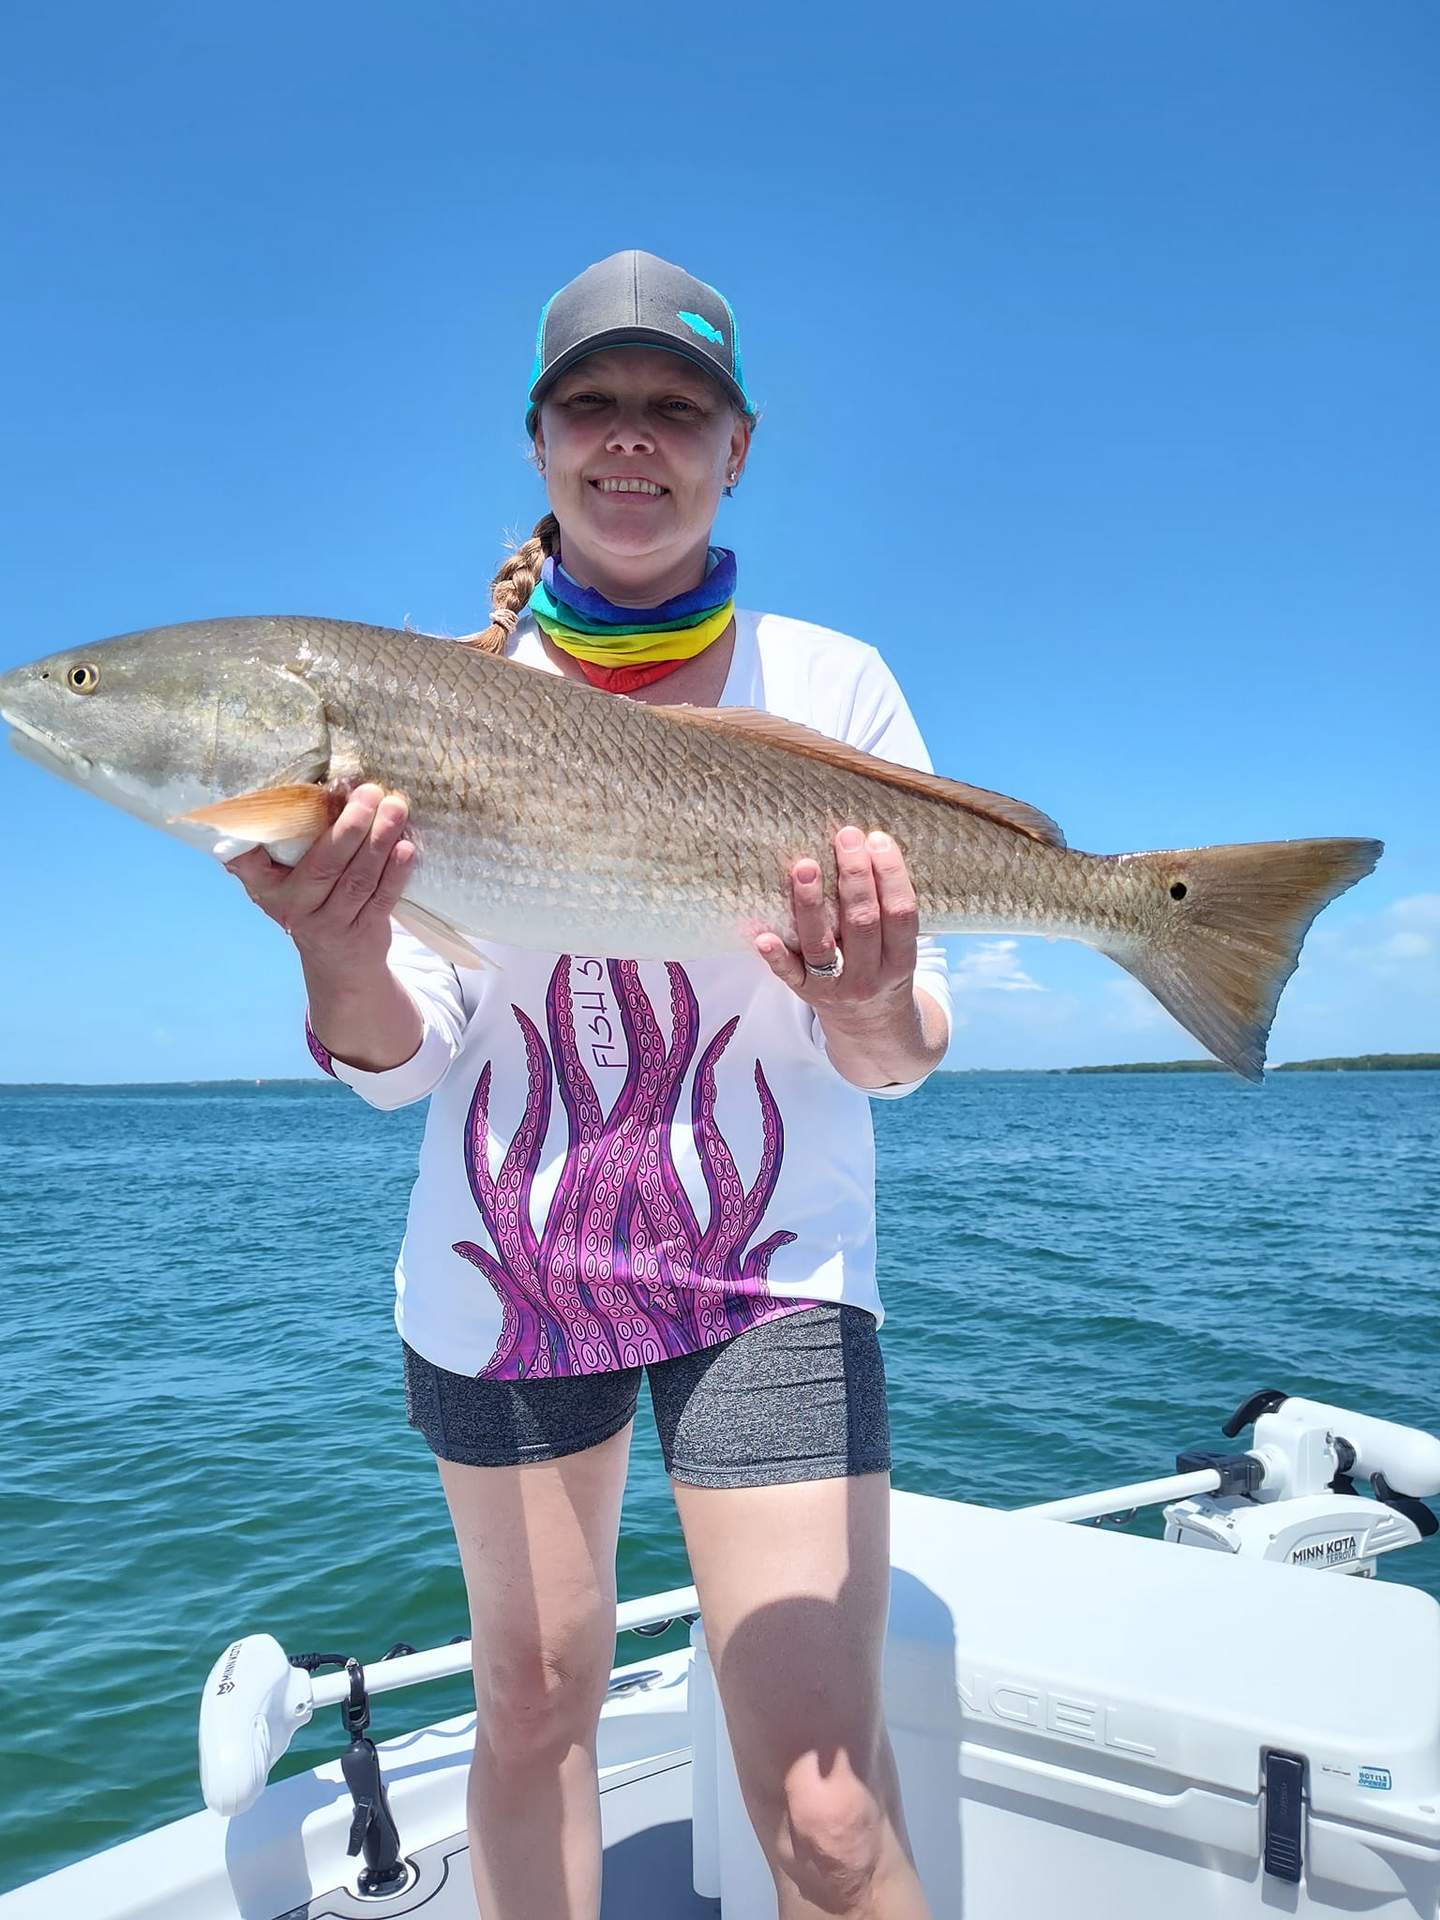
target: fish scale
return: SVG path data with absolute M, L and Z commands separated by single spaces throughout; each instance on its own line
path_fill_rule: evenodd
M 396 917 L 462 964 L 479 963 L 469 939 L 628 958 L 681 960 L 750 947 L 758 930 L 773 928 L 794 944 L 789 869 L 804 854 L 820 861 L 834 918 L 834 833 L 846 824 L 889 832 L 904 852 L 923 931 L 1057 934 L 1091 943 L 1132 973 L 1205 1045 L 1246 1077 L 1259 1078 L 1273 1010 L 1315 913 L 1372 868 L 1382 849 L 1376 840 L 1329 838 L 1111 855 L 1070 850 L 1049 818 L 1023 802 L 880 761 L 767 714 L 649 706 L 431 637 L 326 619 L 258 617 L 157 628 L 53 655 L 0 676 L 0 708 L 30 756 L 144 818 L 207 845 L 218 833 L 265 844 L 291 862 L 330 824 L 330 787 L 367 780 L 406 794 L 419 858 Z

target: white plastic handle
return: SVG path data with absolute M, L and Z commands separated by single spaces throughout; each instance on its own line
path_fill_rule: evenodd
M 1296 1397 L 1287 1399 L 1269 1418 L 1305 1426 L 1323 1425 L 1336 1437 L 1346 1439 L 1358 1455 L 1353 1472 L 1364 1477 L 1380 1471 L 1395 1492 L 1426 1500 L 1440 1493 L 1440 1439 L 1421 1430 L 1361 1414 L 1340 1407 Z
M 291 1665 L 281 1645 L 269 1634 L 255 1634 L 232 1643 L 217 1659 L 206 1681 L 199 1718 L 199 1754 L 202 1791 L 208 1808 L 225 1817 L 244 1812 L 259 1798 L 273 1763 L 284 1754 L 296 1729 L 308 1721 L 314 1709 L 311 1675 Z

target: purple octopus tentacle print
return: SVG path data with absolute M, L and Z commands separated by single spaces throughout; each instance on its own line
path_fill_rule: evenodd
M 538 1244 L 529 1217 L 529 1194 L 549 1118 L 551 1077 L 549 1059 L 534 1025 L 516 1008 L 527 1050 L 528 1094 L 525 1114 L 502 1164 L 498 1178 L 491 1179 L 487 1158 L 490 1063 L 480 1072 L 466 1126 L 466 1169 L 471 1191 L 502 1262 L 474 1243 L 457 1243 L 454 1250 L 480 1268 L 496 1290 L 504 1314 L 497 1351 L 522 1351 L 532 1356 L 528 1372 L 544 1374 L 554 1371 L 554 1355 L 565 1348 L 565 1332 L 539 1284 Z
M 796 1236 L 782 1229 L 746 1252 L 774 1192 L 784 1154 L 784 1125 L 758 1060 L 754 1070 L 763 1133 L 760 1167 L 748 1191 L 715 1118 L 715 1069 L 739 1023 L 732 1017 L 705 1047 L 691 1090 L 691 1129 L 709 1201 L 709 1220 L 703 1230 L 674 1162 L 671 1140 L 683 1083 L 699 1044 L 699 1006 L 685 969 L 667 962 L 672 1020 L 668 1046 L 634 961 L 609 961 L 606 966 L 629 1052 L 624 1079 L 607 1115 L 577 1045 L 567 954 L 552 972 L 545 1001 L 550 1049 L 520 1007 L 512 1008 L 524 1039 L 528 1078 L 526 1108 L 495 1176 L 489 1170 L 491 1064 L 480 1073 L 467 1119 L 463 1152 L 470 1189 L 496 1252 L 467 1241 L 453 1249 L 482 1272 L 502 1305 L 502 1333 L 481 1377 L 510 1380 L 587 1373 L 657 1361 L 704 1347 L 801 1304 L 770 1295 L 767 1270 L 774 1252 Z M 553 1091 L 558 1091 L 568 1134 L 560 1178 L 538 1234 L 531 1213 L 532 1191 L 551 1115 Z

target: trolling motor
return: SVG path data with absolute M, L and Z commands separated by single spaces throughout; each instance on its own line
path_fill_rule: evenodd
M 1379 1554 L 1417 1543 L 1440 1530 L 1440 1520 L 1425 1502 L 1440 1493 L 1440 1440 L 1419 1430 L 1271 1389 L 1249 1396 L 1221 1429 L 1232 1440 L 1253 1423 L 1253 1446 L 1240 1454 L 1194 1449 L 1177 1456 L 1177 1474 L 1215 1472 L 1218 1485 L 1165 1506 L 1165 1539 L 1179 1544 L 1373 1578 Z M 1373 1499 L 1357 1492 L 1356 1475 L 1369 1481 Z
M 1271 1389 L 1250 1396 L 1222 1428 L 1231 1439 L 1253 1423 L 1255 1444 L 1244 1453 L 1197 1448 L 1179 1454 L 1174 1475 L 1026 1506 L 1021 1512 L 1058 1522 L 1125 1525 L 1143 1508 L 1164 1506 L 1166 1541 L 1248 1557 L 1372 1576 L 1380 1553 L 1413 1544 L 1440 1531 L 1440 1518 L 1424 1503 L 1440 1493 L 1440 1439 L 1417 1429 Z M 1368 1479 L 1374 1498 L 1358 1493 L 1355 1476 Z
M 273 1635 L 258 1632 L 233 1641 L 215 1662 L 205 1683 L 199 1719 L 199 1758 L 203 1797 L 211 1811 L 226 1818 L 243 1814 L 259 1800 L 272 1767 L 284 1755 L 295 1733 L 323 1706 L 338 1705 L 350 1744 L 340 1762 L 354 1805 L 348 1853 L 364 1852 L 365 1864 L 357 1885 L 362 1896 L 387 1897 L 407 1888 L 416 1869 L 401 1858 L 399 1838 L 383 1780 L 379 1753 L 367 1732 L 372 1695 L 468 1672 L 473 1658 L 469 1635 L 456 1633 L 446 1644 L 420 1651 L 399 1641 L 366 1670 L 349 1655 L 317 1653 L 288 1656 Z M 616 1612 L 616 1632 L 651 1634 L 697 1616 L 698 1598 L 693 1586 L 621 1603 Z M 658 1669 L 627 1669 L 611 1677 L 610 1695 L 639 1691 L 661 1676 Z M 344 1671 L 319 1673 L 324 1666 Z
M 346 1852 L 352 1857 L 363 1852 L 364 1863 L 356 1885 L 361 1896 L 383 1898 L 402 1891 L 413 1873 L 401 1857 L 398 1829 L 388 1801 L 378 1751 L 368 1732 L 371 1705 L 361 1662 L 345 1655 L 305 1654 L 288 1657 L 273 1636 L 258 1633 L 235 1642 L 215 1661 L 202 1698 L 199 1735 L 201 1782 L 206 1803 L 216 1813 L 232 1816 L 243 1812 L 258 1799 L 274 1761 L 284 1753 L 295 1731 L 312 1717 L 317 1702 L 312 1677 L 323 1666 L 343 1667 L 346 1690 L 340 1704 L 342 1725 L 351 1742 L 341 1756 L 341 1770 L 355 1806 Z M 414 1649 L 402 1643 L 384 1657 L 414 1654 Z

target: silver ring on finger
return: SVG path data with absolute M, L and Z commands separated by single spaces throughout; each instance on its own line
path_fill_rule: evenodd
M 839 978 L 843 970 L 843 956 L 838 949 L 829 961 L 822 964 L 814 963 L 807 958 L 804 963 L 807 976 L 816 979 L 834 980 Z

